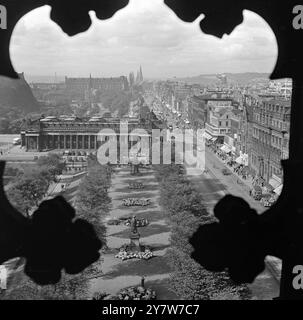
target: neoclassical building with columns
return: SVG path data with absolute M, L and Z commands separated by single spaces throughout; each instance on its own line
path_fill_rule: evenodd
M 90 118 L 82 118 L 62 116 L 58 117 L 51 117 L 53 116 L 32 120 L 24 120 L 21 129 L 21 147 L 24 147 L 26 151 L 32 151 L 39 152 L 53 150 L 97 150 L 102 143 L 98 137 L 99 132 L 103 129 L 112 129 L 117 135 L 117 140 L 119 144 L 121 124 L 127 125 L 128 133 L 135 129 L 144 128 L 148 133 L 152 129 L 153 125 L 145 122 L 143 127 L 140 118 L 125 118 L 121 119 L 117 118 L 103 118 L 98 116 Z M 129 136 L 127 141 L 130 143 Z

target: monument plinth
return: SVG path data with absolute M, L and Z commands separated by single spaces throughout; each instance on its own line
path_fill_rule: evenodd
M 130 227 L 131 227 L 130 238 L 130 247 L 132 251 L 141 251 L 140 242 L 140 235 L 137 229 L 137 220 L 135 216 L 133 216 L 131 220 Z

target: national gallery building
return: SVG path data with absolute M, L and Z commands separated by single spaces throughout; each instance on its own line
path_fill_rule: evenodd
M 150 122 L 143 122 L 138 118 L 125 118 L 121 119 L 117 118 L 103 118 L 98 116 L 90 118 L 81 118 L 63 116 L 57 117 L 51 116 L 34 120 L 24 120 L 21 129 L 21 147 L 24 147 L 26 151 L 34 151 L 39 152 L 53 150 L 79 150 L 88 151 L 97 150 L 103 143 L 98 137 L 99 132 L 103 129 L 112 129 L 117 135 L 117 140 L 118 144 L 121 137 L 120 129 L 122 124 L 127 127 L 128 132 L 124 132 L 121 134 L 128 136 L 128 141 L 130 145 L 129 134 L 133 129 L 145 129 L 148 133 L 151 141 L 150 133 L 154 125 Z M 105 141 L 109 139 L 109 135 L 105 136 Z

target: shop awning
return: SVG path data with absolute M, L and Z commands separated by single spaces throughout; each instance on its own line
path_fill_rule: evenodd
M 208 140 L 212 140 L 213 138 L 211 135 L 206 132 L 204 132 L 203 135 L 204 138 Z
M 232 151 L 230 147 L 226 145 L 224 145 L 220 148 L 223 152 L 228 153 Z
M 275 189 L 279 187 L 281 184 L 282 183 L 273 178 L 270 178 L 269 180 L 269 184 Z
M 283 184 L 282 184 L 275 189 L 274 190 L 275 193 L 279 195 L 281 194 L 283 188 Z
M 247 157 L 246 157 L 242 155 L 238 157 L 235 161 L 237 163 L 241 165 L 248 166 L 248 161 Z
M 241 156 L 239 157 L 234 161 L 237 163 L 241 165 L 245 165 L 245 161 Z

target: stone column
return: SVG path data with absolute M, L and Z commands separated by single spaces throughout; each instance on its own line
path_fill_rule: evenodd
M 88 138 L 88 148 L 90 151 L 91 147 L 91 135 L 89 135 Z
M 66 140 L 66 135 L 63 136 L 64 144 L 64 149 L 68 148 L 67 147 Z
M 37 136 L 37 151 L 40 152 L 41 150 L 41 146 L 40 145 L 41 141 L 40 140 L 40 136 Z
M 79 137 L 80 136 L 76 135 L 76 149 L 79 149 Z

